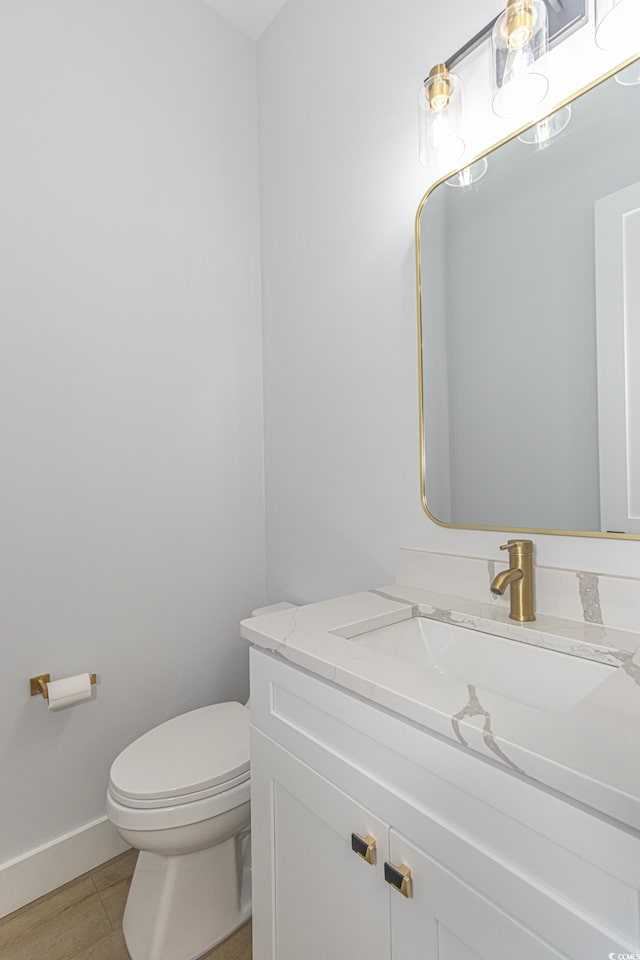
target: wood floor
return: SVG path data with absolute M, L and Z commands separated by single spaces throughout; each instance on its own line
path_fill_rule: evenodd
M 130 960 L 122 935 L 121 924 L 124 907 L 135 863 L 136 851 L 130 851 L 0 920 L 0 957 L 4 960 Z M 250 922 L 208 954 L 202 960 L 251 960 L 251 927 Z

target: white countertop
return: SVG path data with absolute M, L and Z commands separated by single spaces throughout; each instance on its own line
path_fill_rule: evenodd
M 404 717 L 589 806 L 636 829 L 640 829 L 640 634 L 542 615 L 532 624 L 516 624 L 502 607 L 396 585 L 243 620 L 240 633 L 247 640 Z M 349 638 L 418 615 L 616 666 L 616 670 L 583 699 L 564 713 L 551 713 L 475 686 L 471 675 L 465 683 L 371 649 Z

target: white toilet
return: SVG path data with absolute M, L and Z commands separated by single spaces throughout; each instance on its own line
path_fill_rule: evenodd
M 251 911 L 249 855 L 250 800 L 249 710 L 240 703 L 221 703 L 191 711 L 156 727 L 126 748 L 112 764 L 106 811 L 121 837 L 140 852 L 126 905 L 123 922 L 124 937 L 132 960 L 194 960 L 220 942 L 247 919 Z

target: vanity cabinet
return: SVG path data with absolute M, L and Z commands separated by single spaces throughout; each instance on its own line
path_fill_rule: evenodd
M 267 924 L 268 937 L 258 914 L 254 921 L 254 960 L 326 960 L 331 957 L 365 957 L 376 960 L 419 956 L 431 960 L 504 960 L 517 956 L 532 960 L 556 960 L 560 954 L 437 861 L 353 799 L 259 733 L 254 740 L 256 754 L 263 758 L 252 784 L 254 804 L 262 805 L 270 795 L 273 815 L 271 863 L 273 912 Z M 352 849 L 352 834 L 375 842 L 375 860 L 369 864 Z M 393 878 L 400 883 L 399 867 L 410 871 L 405 895 L 384 879 L 389 866 L 394 869 Z M 589 927 L 584 925 L 582 944 L 588 943 Z M 574 933 L 569 916 L 566 934 Z M 583 949 L 575 956 L 587 957 Z
M 640 839 L 635 835 L 396 716 L 255 648 L 252 652 L 252 816 L 254 892 L 254 960 L 313 960 L 357 956 L 375 960 L 513 960 L 607 960 L 609 955 L 639 952 Z M 403 885 L 402 869 L 411 873 Z

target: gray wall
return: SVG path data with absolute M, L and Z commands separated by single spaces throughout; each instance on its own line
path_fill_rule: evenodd
M 413 222 L 417 204 L 430 179 L 417 160 L 416 94 L 426 66 L 482 25 L 495 13 L 492 0 L 457 0 L 444 18 L 435 17 L 436 6 L 412 0 L 392 4 L 334 0 L 290 0 L 259 46 L 267 524 L 270 596 L 312 599 L 391 580 L 396 545 L 422 539 L 427 523 L 419 503 L 416 324 Z
M 0 569 L 2 665 L 0 751 L 3 791 L 0 821 L 0 863 L 102 816 L 109 769 L 115 754 L 142 732 L 177 713 L 220 699 L 247 696 L 246 646 L 239 641 L 238 620 L 264 599 L 264 554 L 258 234 L 256 47 L 199 0 L 57 0 L 3 0 L 0 15 L 0 87 L 2 138 L 0 189 L 1 423 L 2 444 Z M 28 695 L 28 677 L 46 671 L 57 677 L 95 670 L 101 678 L 96 701 L 54 715 Z

